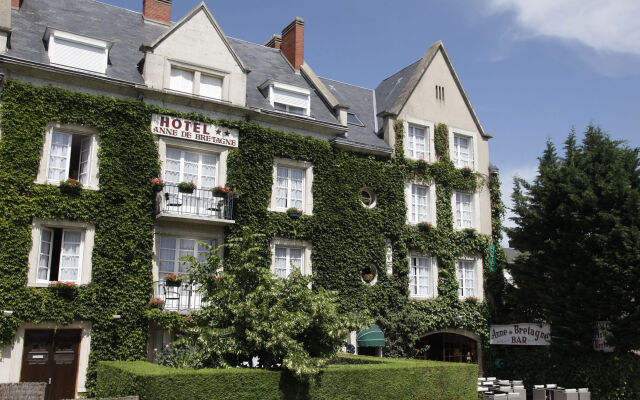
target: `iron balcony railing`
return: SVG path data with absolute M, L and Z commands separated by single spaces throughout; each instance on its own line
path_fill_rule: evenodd
M 193 217 L 202 217 L 229 220 L 233 220 L 233 204 L 236 196 L 232 195 L 222 195 L 214 194 L 208 189 L 194 189 L 192 193 L 180 192 L 177 185 L 167 183 L 159 194 L 158 208 L 157 213 L 160 214 Z
M 169 311 L 175 311 L 184 313 L 193 311 L 200 310 L 204 304 L 202 300 L 202 293 L 198 292 L 199 285 L 183 283 L 181 286 L 172 286 L 166 285 L 165 280 L 154 282 L 154 291 L 155 297 L 160 298 L 164 301 L 164 310 Z

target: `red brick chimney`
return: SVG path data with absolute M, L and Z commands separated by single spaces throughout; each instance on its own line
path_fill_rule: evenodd
M 12 8 L 16 8 L 16 9 L 20 8 L 22 1 L 23 0 L 11 0 L 11 4 Z
M 268 47 L 280 50 L 282 41 L 281 35 L 276 34 L 275 33 L 267 43 L 265 43 L 265 46 Z
M 282 30 L 282 37 L 281 50 L 283 54 L 289 61 L 291 63 L 295 70 L 299 70 L 301 65 L 304 63 L 304 19 L 297 17 Z
M 143 0 L 143 9 L 142 13 L 144 18 L 166 24 L 170 24 L 171 20 L 171 4 L 172 0 Z

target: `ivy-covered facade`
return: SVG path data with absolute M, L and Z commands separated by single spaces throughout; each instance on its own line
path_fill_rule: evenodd
M 487 343 L 490 298 L 485 293 L 492 276 L 490 246 L 499 241 L 501 208 L 497 175 L 489 169 L 488 141 L 441 42 L 432 45 L 422 59 L 384 80 L 374 92 L 316 76 L 298 51 L 305 23 L 297 18 L 263 47 L 227 37 L 203 3 L 175 24 L 168 21 L 165 1 L 146 1 L 142 15 L 92 1 L 24 1 L 9 9 L 10 45 L 0 55 L 1 90 L 0 183 L 0 333 L 2 379 L 7 382 L 26 380 L 51 359 L 76 369 L 78 379 L 59 390 L 93 391 L 97 361 L 149 359 L 155 348 L 198 316 L 197 288 L 168 286 L 166 275 L 185 272 L 179 257 L 204 253 L 203 243 L 216 246 L 240 234 L 243 226 L 265 234 L 264 253 L 273 272 L 284 277 L 296 266 L 314 277 L 312 284 L 337 291 L 344 313 L 368 312 L 387 338 L 382 355 L 482 363 L 482 350 Z M 134 32 L 121 41 L 115 27 L 92 23 L 83 17 L 102 13 L 105 19 L 118 18 Z M 58 58 L 72 49 L 106 53 L 104 72 L 99 71 L 101 54 L 89 65 L 78 65 L 84 58 Z M 67 193 L 58 181 L 71 177 L 84 183 L 80 193 Z M 348 341 L 361 353 L 373 354 L 354 334 Z M 211 194 L 214 186 L 230 187 L 237 196 Z M 177 183 L 194 181 L 194 193 L 179 192 Z M 153 308 L 152 298 L 163 300 L 165 309 Z M 54 287 L 56 281 L 73 282 L 72 287 Z M 55 14 L 76 9 L 76 17 Z M 155 177 L 165 181 L 164 186 L 151 183 Z

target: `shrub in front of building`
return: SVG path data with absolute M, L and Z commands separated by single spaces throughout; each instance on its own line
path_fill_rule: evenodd
M 312 400 L 345 400 L 368 399 L 403 400 L 421 399 L 440 400 L 477 400 L 476 391 L 478 368 L 473 364 L 449 363 L 400 359 L 384 359 L 369 357 L 340 356 L 336 363 L 325 367 L 315 381 L 308 384 L 299 383 L 293 376 L 276 371 L 244 368 L 191 370 L 170 368 L 144 362 L 100 362 L 98 368 L 97 393 L 98 397 L 113 397 L 137 394 L 142 399 L 188 400 L 192 399 L 235 400 L 249 399 L 274 400 L 302 398 Z

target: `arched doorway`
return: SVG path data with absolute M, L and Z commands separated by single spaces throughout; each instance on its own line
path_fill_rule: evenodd
M 416 348 L 419 352 L 416 358 L 440 361 L 476 363 L 481 367 L 482 364 L 481 343 L 479 336 L 471 332 L 462 330 L 441 330 L 443 331 L 432 332 L 422 337 L 416 344 Z

